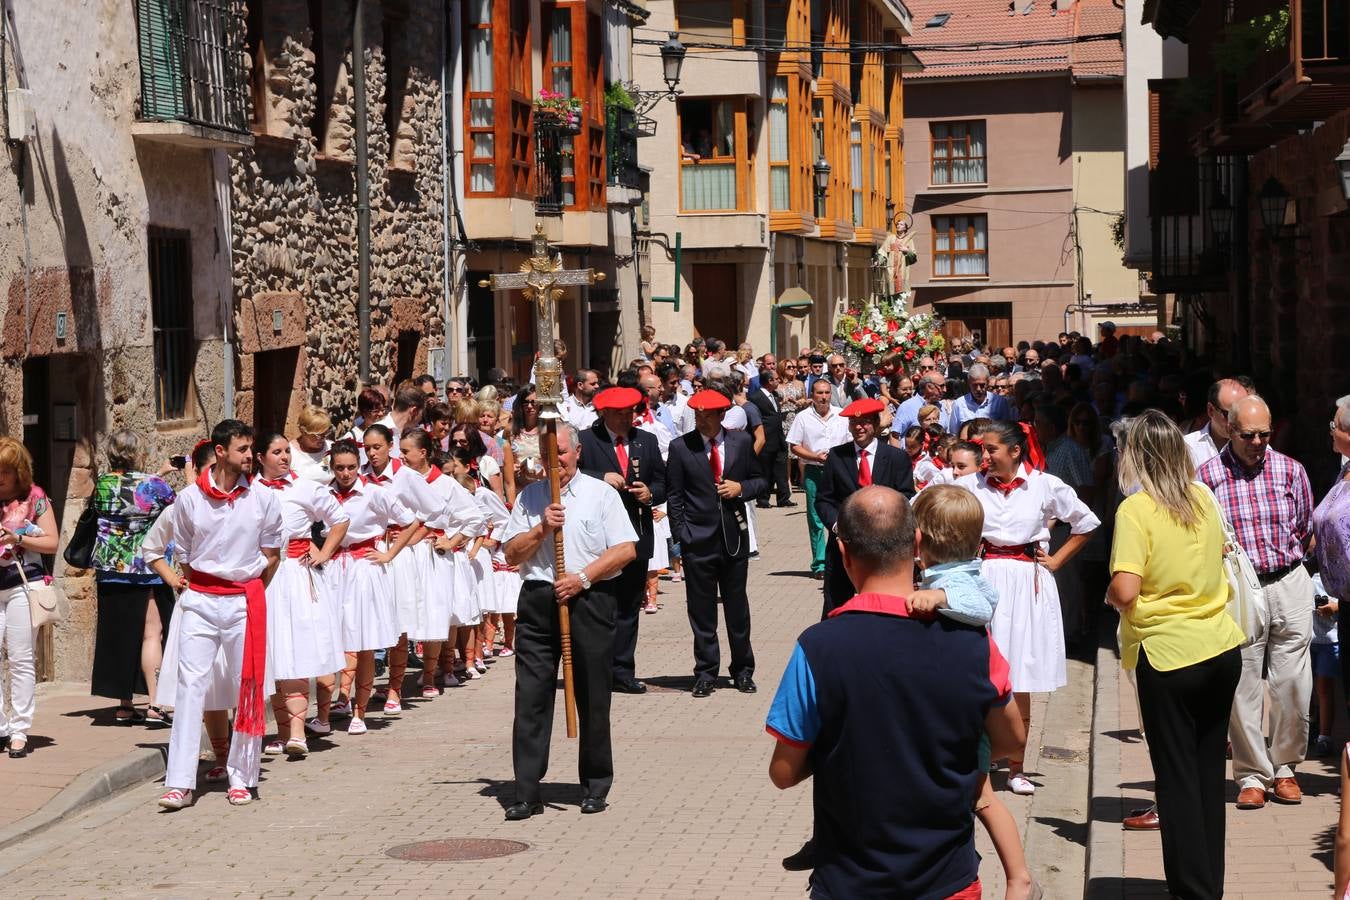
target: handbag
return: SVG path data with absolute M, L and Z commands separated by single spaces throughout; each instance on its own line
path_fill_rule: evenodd
M 63 558 L 68 566 L 77 569 L 88 569 L 92 567 L 98 530 L 97 526 L 98 512 L 92 496 L 82 511 L 63 553 Z
M 66 619 L 68 612 L 68 604 L 64 594 L 54 583 L 46 579 L 34 584 L 27 579 L 22 558 L 15 561 L 29 604 L 31 624 L 34 630 L 44 625 L 59 625 Z
M 1259 638 L 1265 630 L 1268 612 L 1263 589 L 1256 571 L 1244 549 L 1240 545 L 1233 527 L 1212 490 L 1202 482 L 1195 482 L 1202 486 L 1218 514 L 1224 535 L 1223 564 L 1230 590 L 1227 607 L 1230 615 L 1242 630 L 1246 639 L 1243 646 L 1247 646 Z

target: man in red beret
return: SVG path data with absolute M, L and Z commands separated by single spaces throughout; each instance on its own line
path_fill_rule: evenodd
M 638 537 L 636 558 L 625 567 L 614 583 L 617 606 L 612 682 L 614 692 L 642 695 L 647 687 L 636 678 L 635 653 L 641 609 L 646 596 L 647 567 L 654 548 L 653 507 L 666 501 L 666 470 L 656 436 L 633 426 L 635 416 L 646 405 L 641 391 L 628 387 L 608 387 L 595 394 L 594 405 L 598 418 L 590 427 L 580 430 L 581 450 L 581 471 L 608 484 L 619 493 Z
M 720 668 L 720 648 L 718 640 L 718 612 L 719 594 L 724 611 L 731 656 L 729 670 L 734 686 L 743 693 L 755 693 L 753 653 L 750 640 L 750 612 L 746 586 L 750 547 L 746 504 L 768 491 L 748 432 L 722 429 L 722 420 L 731 406 L 729 397 L 710 388 L 694 394 L 687 403 L 695 418 L 695 429 L 672 441 L 668 450 L 668 507 L 673 539 L 681 545 L 686 584 L 687 610 L 694 638 L 695 680 L 692 690 L 694 698 L 706 698 L 716 689 Z
M 874 484 L 887 486 L 910 498 L 914 496 L 912 465 L 907 453 L 878 438 L 883 402 L 876 399 L 866 398 L 851 402 L 840 414 L 847 419 L 852 440 L 829 449 L 823 468 L 823 478 L 816 494 L 816 511 L 825 528 L 833 534 L 840 508 L 845 500 L 860 488 Z M 854 587 L 844 569 L 837 541 L 827 540 L 824 586 L 823 618 L 855 595 Z

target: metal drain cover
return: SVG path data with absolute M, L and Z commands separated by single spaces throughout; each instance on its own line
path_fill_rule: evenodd
M 1074 762 L 1079 762 L 1087 759 L 1084 753 L 1066 748 L 1051 746 L 1042 746 L 1040 754 L 1043 758 L 1059 761 Z
M 450 838 L 444 839 L 403 844 L 388 849 L 385 854 L 391 858 L 407 861 L 432 862 L 450 862 L 489 859 L 510 855 L 529 849 L 529 844 L 511 840 L 468 838 Z

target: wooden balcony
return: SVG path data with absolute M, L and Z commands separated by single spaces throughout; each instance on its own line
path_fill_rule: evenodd
M 1271 14 L 1287 18 L 1284 45 L 1273 49 L 1263 49 L 1258 60 L 1244 70 L 1236 81 L 1240 118 L 1249 123 L 1282 123 L 1303 124 L 1325 119 L 1350 106 L 1350 7 L 1342 0 L 1284 0 L 1274 3 L 1267 1 Z

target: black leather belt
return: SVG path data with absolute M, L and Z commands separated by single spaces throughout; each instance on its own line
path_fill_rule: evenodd
M 1262 586 L 1267 586 L 1283 578 L 1295 570 L 1303 566 L 1303 561 L 1299 561 L 1276 570 L 1266 573 L 1258 573 L 1258 580 Z

